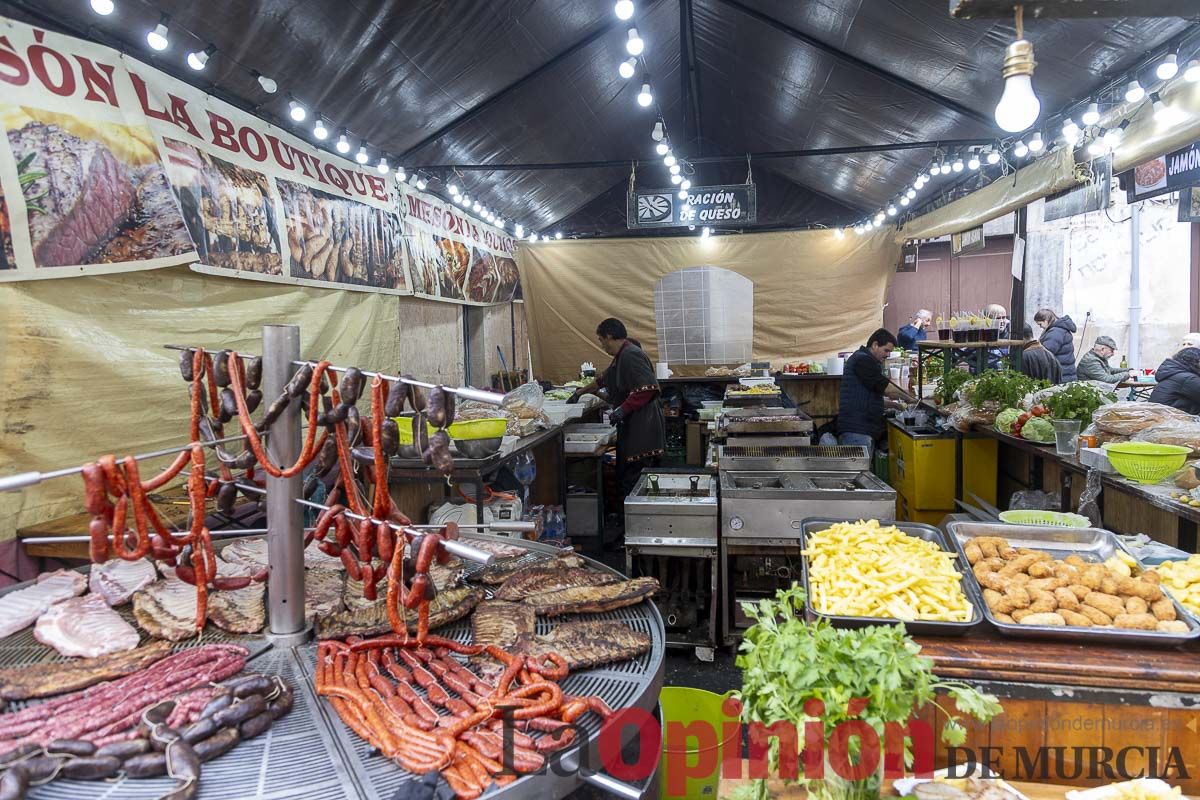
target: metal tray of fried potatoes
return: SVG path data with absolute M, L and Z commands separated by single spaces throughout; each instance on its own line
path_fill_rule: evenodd
M 1102 563 L 1119 551 L 1132 556 L 1119 538 L 1112 532 L 1096 528 L 1071 529 L 1058 527 L 1008 525 L 1000 523 L 951 522 L 946 526 L 952 542 L 967 563 L 965 546 L 971 539 L 982 536 L 997 537 L 1005 540 L 1013 547 L 1047 552 L 1057 560 L 1076 554 L 1087 562 Z M 1105 627 L 1023 625 L 998 621 L 983 598 L 982 589 L 972 569 L 967 576 L 986 619 L 1002 635 L 1022 638 L 1049 639 L 1082 642 L 1095 642 L 1124 646 L 1179 647 L 1200 638 L 1200 626 L 1195 618 L 1168 593 L 1176 612 L 1176 618 L 1186 623 L 1189 630 L 1185 633 L 1175 633 Z

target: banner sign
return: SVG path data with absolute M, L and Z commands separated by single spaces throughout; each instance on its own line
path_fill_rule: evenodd
M 393 177 L 319 149 L 289 133 L 109 48 L 0 18 L 0 223 L 0 281 L 62 277 L 190 264 L 198 271 L 293 284 L 413 295 L 408 225 L 413 216 Z M 495 250 L 511 249 L 511 239 L 488 225 L 471 236 L 472 258 L 477 239 L 491 256 L 489 273 L 476 266 L 476 301 L 465 290 L 417 293 L 455 302 L 497 303 L 502 283 L 514 285 L 511 274 L 495 267 Z M 441 202 L 427 197 L 423 202 L 443 209 L 437 218 L 451 219 Z M 469 226 L 463 219 L 446 226 Z
M 1188 146 L 1143 163 L 1133 169 L 1121 174 L 1121 182 L 1127 193 L 1127 199 L 1130 203 L 1173 192 L 1200 183 L 1200 142 L 1195 142 Z
M 1112 178 L 1112 154 L 1092 161 L 1092 180 L 1080 186 L 1058 192 L 1046 197 L 1043 212 L 1043 221 L 1052 221 L 1080 214 L 1097 211 L 1108 207 L 1110 200 L 1110 190 Z
M 984 249 L 986 244 L 983 225 L 951 235 L 951 250 L 952 256 L 957 256 L 963 253 Z
M 631 229 L 673 227 L 692 225 L 699 226 L 739 225 L 756 222 L 756 188 L 754 183 L 689 188 L 686 198 L 679 198 L 679 189 L 637 189 L 627 195 L 627 227 Z

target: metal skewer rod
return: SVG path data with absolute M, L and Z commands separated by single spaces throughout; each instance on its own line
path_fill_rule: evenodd
M 12 491 L 53 479 L 75 475 L 82 472 L 82 466 L 76 466 L 48 472 L 40 472 L 34 471 L 16 474 L 0 478 L 0 491 Z M 133 458 L 139 461 L 147 460 L 171 455 L 188 450 L 196 443 L 206 446 L 212 446 L 244 439 L 244 434 L 237 435 L 214 440 L 205 440 L 143 454 L 134 455 Z
M 488 391 L 474 389 L 467 387 L 451 387 L 443 386 L 442 389 L 464 399 L 473 400 L 497 406 L 502 406 L 505 395 Z M 437 388 L 437 384 L 417 380 L 400 376 L 395 376 L 360 369 L 363 375 L 373 377 L 377 376 L 388 381 L 399 381 L 404 384 L 428 389 Z M 295 366 L 316 366 L 318 362 L 305 360 L 297 360 L 292 362 Z M 330 369 L 339 372 L 345 371 L 346 367 L 338 366 L 331 366 Z
M 442 540 L 439 545 L 448 552 L 461 558 L 484 565 L 490 564 L 494 558 L 493 554 L 487 552 L 458 541 Z M 403 525 L 388 521 L 360 515 L 345 510 L 344 514 L 351 519 L 358 520 L 368 519 L 375 524 L 382 522 L 398 532 L 415 536 L 421 536 L 427 528 L 439 529 L 445 526 L 425 526 Z M 317 509 L 328 510 L 329 507 L 313 501 L 297 499 L 297 504 Z

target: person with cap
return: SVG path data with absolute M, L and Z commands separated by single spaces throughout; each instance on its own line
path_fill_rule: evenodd
M 1179 345 L 1179 349 L 1192 348 L 1200 348 L 1200 332 L 1191 332 L 1184 335 Z
M 909 323 L 900 328 L 896 337 L 898 347 L 906 351 L 916 351 L 918 342 L 927 340 L 927 333 L 926 329 L 932 321 L 932 313 L 925 309 L 920 309 L 912 317 Z
M 1116 349 L 1116 341 L 1110 337 L 1102 335 L 1096 339 L 1093 348 L 1082 356 L 1077 366 L 1076 372 L 1078 380 L 1092 380 L 1112 384 L 1118 384 L 1135 375 L 1136 371 L 1128 369 L 1112 369 L 1108 363 L 1115 353 Z

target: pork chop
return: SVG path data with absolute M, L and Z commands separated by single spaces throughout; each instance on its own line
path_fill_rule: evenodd
M 31 625 L 55 602 L 82 594 L 87 586 L 87 579 L 85 575 L 76 571 L 59 570 L 39 575 L 33 584 L 25 588 L 12 591 L 0 597 L 0 638 L 6 637 Z
M 53 605 L 37 620 L 34 630 L 34 637 L 63 656 L 92 658 L 136 648 L 140 641 L 140 634 L 97 593 L 85 596 L 69 598 Z
M 154 581 L 157 576 L 153 564 L 146 558 L 130 561 L 119 558 L 115 558 L 101 564 L 93 564 L 89 574 L 89 588 L 92 593 L 100 595 L 111 606 L 118 606 L 128 602 L 135 592 Z

